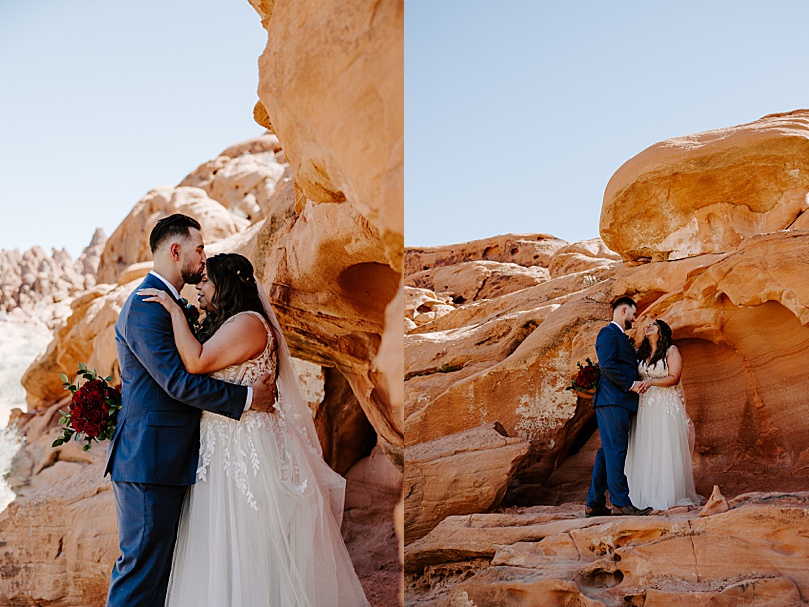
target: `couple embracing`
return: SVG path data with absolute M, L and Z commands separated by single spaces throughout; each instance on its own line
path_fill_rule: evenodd
M 114 330 L 122 382 L 122 407 L 108 452 L 105 473 L 111 474 L 119 531 L 120 555 L 112 571 L 107 607 L 211 606 L 360 607 L 368 604 L 340 534 L 345 481 L 323 461 L 309 408 L 300 391 L 284 334 L 248 259 L 238 254 L 220 254 L 206 260 L 199 222 L 178 213 L 158 221 L 149 238 L 155 266 L 123 306 Z M 178 293 L 185 284 L 196 284 L 200 306 L 206 313 L 204 321 L 192 331 Z
M 613 321 L 598 333 L 596 348 L 601 373 L 593 400 L 602 445 L 597 452 L 584 516 L 633 515 L 648 515 L 654 510 L 665 510 L 674 505 L 698 505 L 699 499 L 695 492 L 691 464 L 691 446 L 693 438 L 689 439 L 690 425 L 678 387 L 683 366 L 682 356 L 673 341 L 671 328 L 662 320 L 653 320 L 645 327 L 643 340 L 637 352 L 626 333 L 635 320 L 637 305 L 630 297 L 621 297 L 613 303 Z M 612 511 L 606 507 L 605 493 L 609 489 Z

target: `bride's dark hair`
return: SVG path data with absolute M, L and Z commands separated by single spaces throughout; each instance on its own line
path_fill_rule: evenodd
M 227 319 L 240 312 L 251 310 L 259 313 L 270 323 L 260 298 L 252 264 L 246 257 L 235 253 L 220 253 L 206 260 L 207 279 L 214 286 L 214 293 L 210 303 L 213 310 L 207 313 L 200 329 L 199 340 L 204 343 L 216 332 Z
M 671 328 L 663 320 L 657 319 L 653 322 L 659 327 L 659 336 L 657 346 L 654 352 L 652 352 L 652 345 L 646 335 L 637 351 L 637 361 L 645 361 L 650 358 L 648 365 L 653 366 L 657 361 L 665 359 L 666 352 L 673 343 L 673 336 Z

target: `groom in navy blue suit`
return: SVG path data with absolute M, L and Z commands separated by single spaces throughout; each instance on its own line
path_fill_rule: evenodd
M 142 288 L 156 288 L 168 292 L 177 300 L 184 283 L 195 284 L 201 280 L 205 262 L 204 246 L 198 221 L 184 215 L 176 214 L 160 220 L 151 232 L 150 247 L 154 257 L 154 268 L 128 298 L 115 325 L 116 344 L 122 379 L 122 404 L 113 438 L 108 448 L 105 474 L 111 474 L 118 522 L 120 554 L 112 572 L 107 607 L 164 607 L 180 512 L 187 488 L 195 481 L 199 447 L 199 422 L 202 409 L 238 420 L 245 409 L 270 410 L 275 400 L 275 385 L 270 374 L 248 387 L 222 382 L 203 375 L 192 375 L 186 371 L 175 345 L 170 315 L 162 306 L 144 302 L 136 293 Z
M 636 303 L 630 297 L 621 297 L 612 304 L 613 315 L 612 322 L 600 330 L 596 342 L 596 350 L 601 374 L 595 393 L 593 402 L 602 445 L 597 452 L 585 509 L 585 516 L 632 515 L 648 515 L 653 508 L 637 509 L 630 501 L 628 484 L 624 469 L 627 451 L 631 416 L 638 412 L 638 396 L 649 388 L 648 382 L 640 381 L 635 350 L 624 330 L 631 328 L 637 309 Z M 606 506 L 605 492 L 608 488 L 614 509 L 610 511 Z

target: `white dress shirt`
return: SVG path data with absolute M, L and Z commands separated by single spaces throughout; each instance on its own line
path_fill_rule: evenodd
M 170 293 L 174 296 L 175 299 L 179 300 L 181 297 L 179 293 L 175 287 L 166 279 L 154 270 L 152 270 L 148 273 L 154 276 L 161 280 L 169 289 Z M 247 386 L 247 396 L 244 411 L 250 410 L 252 404 L 253 390 L 251 386 Z

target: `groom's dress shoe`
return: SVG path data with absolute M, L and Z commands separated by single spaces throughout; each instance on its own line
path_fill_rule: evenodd
M 609 508 L 604 507 L 592 506 L 585 506 L 585 517 L 611 516 L 612 512 Z
M 617 516 L 625 515 L 630 516 L 645 516 L 649 514 L 653 511 L 653 507 L 648 507 L 643 509 L 639 509 L 632 504 L 622 507 L 614 507 L 612 511 L 612 515 Z

